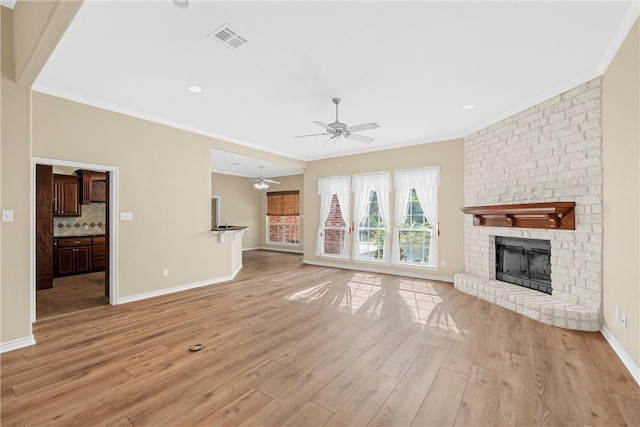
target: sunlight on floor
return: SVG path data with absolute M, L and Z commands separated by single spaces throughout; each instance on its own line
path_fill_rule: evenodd
M 412 313 L 413 321 L 422 325 L 426 325 L 432 315 L 432 312 L 435 308 L 442 300 L 438 295 L 433 285 L 422 281 L 408 280 L 400 280 L 399 293 Z
M 292 301 L 324 303 L 350 315 L 359 315 L 369 317 L 380 315 L 385 304 L 401 304 L 412 322 L 423 325 L 430 323 L 448 328 L 454 320 L 448 319 L 445 313 L 434 314 L 435 307 L 443 301 L 432 283 L 408 279 L 383 284 L 383 277 L 376 275 L 361 273 L 355 273 L 346 283 L 329 281 L 319 284 L 287 296 L 286 298 Z

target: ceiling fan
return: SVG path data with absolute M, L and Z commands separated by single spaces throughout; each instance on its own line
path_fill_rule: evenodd
M 373 143 L 374 138 L 356 134 L 354 132 L 369 130 L 379 127 L 376 123 L 373 122 L 360 124 L 353 126 L 348 126 L 344 123 L 340 122 L 338 118 L 338 106 L 341 101 L 341 98 L 333 98 L 332 101 L 336 107 L 336 117 L 335 122 L 328 124 L 318 121 L 314 121 L 312 122 L 324 128 L 327 132 L 321 133 L 295 136 L 294 138 L 317 136 L 331 135 L 331 139 L 343 136 L 358 141 L 366 143 Z
M 268 179 L 263 177 L 263 166 L 260 166 L 260 177 L 254 178 L 250 178 L 250 180 L 255 182 L 254 187 L 258 189 L 265 189 L 269 187 L 269 184 L 280 184 L 280 182 L 274 180 Z

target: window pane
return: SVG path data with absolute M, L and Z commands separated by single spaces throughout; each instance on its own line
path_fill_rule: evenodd
M 404 219 L 402 226 L 402 228 L 426 228 L 428 224 L 421 206 L 418 199 L 415 189 L 412 189 L 410 193 L 409 198 L 407 201 L 407 215 Z
M 383 259 L 384 243 L 384 238 L 385 230 L 379 230 L 361 229 L 359 232 L 359 244 L 358 253 L 360 259 L 381 260 Z
M 335 193 L 332 198 L 331 206 L 329 214 L 327 219 L 325 223 L 325 227 L 343 227 L 346 225 L 342 218 L 339 201 L 337 196 Z
M 299 216 L 288 216 L 270 215 L 268 218 L 268 226 L 267 243 L 284 244 L 299 244 L 300 238 Z
M 287 216 L 283 218 L 285 218 L 286 224 L 299 224 L 300 222 L 300 217 L 298 216 Z
M 369 228 L 384 228 L 383 224 L 380 217 L 379 208 L 377 197 L 377 192 L 371 190 L 367 207 L 367 214 L 360 224 L 360 227 Z
M 282 216 L 268 216 L 269 222 L 271 224 L 278 224 L 282 222 Z
M 276 243 L 282 243 L 282 237 L 281 226 L 277 225 L 270 225 L 269 228 L 269 242 Z
M 324 244 L 324 253 L 329 254 L 338 255 L 342 255 L 344 251 L 344 245 L 345 229 L 325 229 Z
M 287 243 L 294 244 L 298 244 L 300 239 L 299 234 L 299 226 L 295 225 L 289 225 L 285 226 L 285 238 Z
M 427 230 L 421 231 L 400 231 L 400 259 L 402 262 L 417 263 L 429 263 L 429 253 L 430 231 Z

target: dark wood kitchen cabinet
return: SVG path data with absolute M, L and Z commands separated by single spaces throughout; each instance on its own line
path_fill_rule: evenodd
M 54 277 L 84 273 L 92 271 L 92 241 L 91 237 L 84 237 L 80 238 L 70 237 L 54 238 Z
M 91 202 L 106 202 L 107 194 L 107 187 L 106 172 L 99 172 L 80 169 L 75 172 L 80 177 L 81 189 L 80 187 L 82 204 L 88 204 Z
M 79 189 L 79 178 L 76 176 L 72 176 L 53 174 L 53 208 L 54 216 L 66 216 L 68 217 L 81 216 L 80 198 Z
M 104 271 L 106 266 L 106 241 L 105 236 L 92 236 L 92 271 Z

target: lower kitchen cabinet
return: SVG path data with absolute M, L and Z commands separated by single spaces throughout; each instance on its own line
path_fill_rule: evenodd
M 54 277 L 60 276 L 85 273 L 92 271 L 92 241 L 91 237 L 76 238 L 72 237 L 54 238 Z

